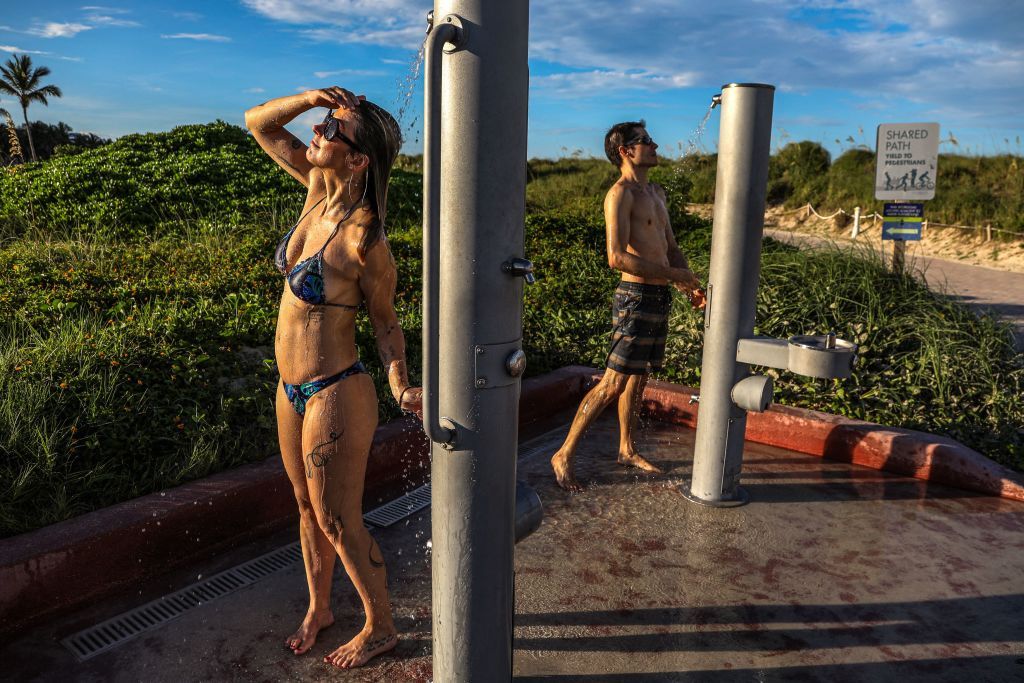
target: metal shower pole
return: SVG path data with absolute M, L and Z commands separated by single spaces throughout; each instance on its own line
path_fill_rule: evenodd
M 432 499 L 433 676 L 436 682 L 511 680 L 512 665 L 513 569 L 519 382 L 526 361 L 522 353 L 522 277 L 530 277 L 531 266 L 524 258 L 525 174 L 529 75 L 527 63 L 528 0 L 436 0 L 426 54 L 424 185 L 424 427 L 432 441 Z
M 732 388 L 750 374 L 747 364 L 736 362 L 739 339 L 753 336 L 770 148 L 774 86 L 758 84 L 731 84 L 723 87 L 720 100 L 721 111 L 711 257 L 706 311 L 699 412 L 690 496 L 708 504 L 738 504 L 746 501 L 739 484 L 747 411 L 733 403 Z
M 851 375 L 857 346 L 830 333 L 822 335 L 795 335 L 786 340 L 753 335 L 760 270 L 774 92 L 770 84 L 727 84 L 712 102 L 721 105 L 721 115 L 710 267 L 705 323 L 700 399 L 692 478 L 687 498 L 700 504 L 718 507 L 740 506 L 747 501 L 747 493 L 739 487 L 747 411 L 764 412 L 772 402 L 773 383 L 769 376 L 750 374 L 750 364 L 783 369 L 806 376 L 822 378 L 845 378 Z

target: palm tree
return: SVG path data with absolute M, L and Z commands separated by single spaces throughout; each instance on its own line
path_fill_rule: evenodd
M 15 55 L 0 68 L 0 92 L 13 96 L 18 99 L 23 111 L 27 136 L 33 161 L 38 161 L 27 115 L 27 110 L 30 103 L 34 101 L 47 105 L 47 97 L 61 97 L 62 93 L 59 87 L 52 85 L 40 86 L 40 80 L 50 74 L 50 69 L 44 66 L 33 69 L 31 58 L 27 55 Z

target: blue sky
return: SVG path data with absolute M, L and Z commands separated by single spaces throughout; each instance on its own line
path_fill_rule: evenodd
M 600 155 L 604 130 L 616 121 L 643 117 L 665 153 L 674 155 L 694 141 L 708 151 L 716 148 L 716 115 L 701 140 L 692 139 L 712 97 L 724 82 L 762 82 L 776 85 L 773 147 L 805 138 L 822 142 L 835 154 L 858 143 L 873 148 L 877 123 L 939 121 L 946 151 L 1024 154 L 1024 0 L 649 0 L 535 0 L 531 3 L 529 156 Z M 53 71 L 47 82 L 61 86 L 65 97 L 30 108 L 30 117 L 112 137 L 222 119 L 241 125 L 243 110 L 269 98 L 336 83 L 361 93 L 396 112 L 401 107 L 431 2 L 422 0 L 225 0 L 88 4 L 62 1 L 0 0 L 0 61 L 22 52 Z M 421 76 L 403 122 L 408 128 L 406 152 L 418 152 L 422 87 Z M 308 136 L 308 124 L 323 114 L 312 112 L 289 127 L 302 137 Z M 15 101 L 3 96 L 0 104 L 20 118 Z

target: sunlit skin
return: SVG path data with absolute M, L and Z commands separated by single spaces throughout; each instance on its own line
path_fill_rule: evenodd
M 378 419 L 376 390 L 368 374 L 356 374 L 319 391 L 308 400 L 304 417 L 296 414 L 280 383 L 276 394 L 280 450 L 300 511 L 300 537 L 310 599 L 307 614 L 297 630 L 284 643 L 298 656 L 311 650 L 320 631 L 335 623 L 330 603 L 332 571 L 339 556 L 362 601 L 367 619 L 361 632 L 324 658 L 338 668 L 357 667 L 398 644 L 387 587 L 383 555 L 362 522 L 362 501 L 367 458 Z M 264 151 L 308 189 L 303 214 L 326 197 L 298 226 L 289 243 L 287 257 L 289 267 L 316 253 L 353 204 L 357 206 L 324 251 L 323 270 L 327 302 L 366 306 L 393 397 L 405 410 L 418 410 L 421 390 L 409 387 L 405 359 L 405 340 L 395 311 L 396 267 L 387 242 L 381 239 L 362 255 L 357 247 L 375 208 L 361 203 L 370 159 L 338 138 L 323 139 L 323 124 L 314 125 L 308 146 L 282 127 L 309 108 L 334 108 L 342 134 L 359 141 L 358 123 L 350 112 L 362 98 L 340 87 L 333 87 L 275 99 L 246 111 L 246 124 Z M 284 285 L 274 346 L 282 381 L 295 384 L 336 374 L 359 360 L 355 339 L 356 311 L 302 302 Z
M 621 272 L 623 281 L 656 285 L 669 284 L 689 296 L 693 306 L 701 310 L 705 304 L 704 294 L 685 257 L 678 248 L 669 220 L 664 190 L 658 185 L 647 181 L 648 170 L 658 164 L 657 143 L 619 146 L 621 176 L 607 193 L 604 204 L 608 266 Z M 646 472 L 659 473 L 663 471 L 641 456 L 635 446 L 633 435 L 648 374 L 628 375 L 606 367 L 602 380 L 582 399 L 563 446 L 550 458 L 558 486 L 575 494 L 584 488 L 574 475 L 574 459 L 579 442 L 586 430 L 611 403 L 617 401 L 620 435 L 617 460 L 620 465 L 636 467 Z M 646 135 L 646 130 L 641 127 L 634 130 L 633 138 Z

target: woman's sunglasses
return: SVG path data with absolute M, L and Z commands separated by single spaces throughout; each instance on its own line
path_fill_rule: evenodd
M 340 131 L 340 120 L 333 116 L 334 110 L 329 111 L 322 123 L 323 127 L 322 137 L 329 141 L 339 138 L 357 152 L 364 153 L 360 146 Z

